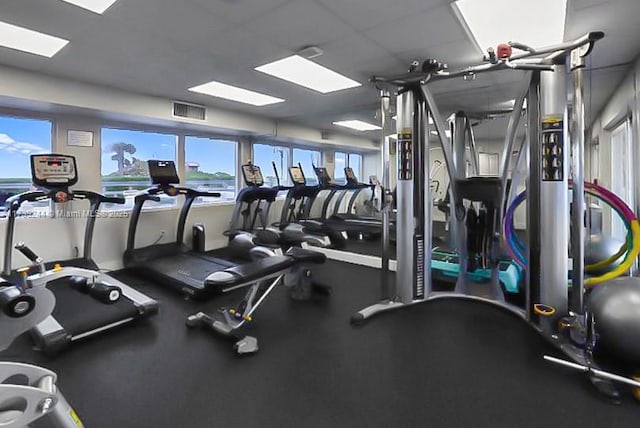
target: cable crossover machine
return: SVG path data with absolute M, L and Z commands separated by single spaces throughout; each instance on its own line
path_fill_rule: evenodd
M 462 298 L 495 305 L 519 316 L 564 354 L 566 360 L 546 355 L 545 360 L 587 373 L 597 390 L 615 401 L 620 397 L 621 386 L 631 387 L 636 395 L 640 390 L 640 382 L 632 377 L 640 371 L 618 374 L 602 370 L 595 362 L 594 351 L 605 346 L 623 361 L 631 361 L 640 369 L 640 281 L 627 276 L 613 280 L 630 270 L 640 251 L 640 226 L 632 210 L 610 192 L 587 183 L 587 192 L 606 194 L 629 225 L 628 245 L 615 255 L 623 260 L 601 276 L 585 277 L 584 254 L 584 217 L 585 213 L 584 152 L 585 129 L 584 78 L 586 59 L 604 32 L 592 32 L 572 41 L 537 49 L 518 43 L 501 44 L 496 52 L 490 49 L 484 63 L 457 71 L 448 71 L 447 66 L 435 60 L 413 63 L 407 73 L 388 77 L 371 77 L 381 94 L 383 187 L 382 286 L 381 301 L 356 313 L 352 318 L 353 324 L 359 324 L 382 312 L 442 298 Z M 467 177 L 465 171 L 464 126 L 455 127 L 450 141 L 446 134 L 447 127 L 430 88 L 434 82 L 457 78 L 469 79 L 481 74 L 501 70 L 521 73 L 526 80 L 509 117 L 499 177 Z M 451 227 L 459 258 L 460 272 L 453 292 L 434 291 L 432 286 L 431 257 L 432 226 L 429 145 L 430 125 L 435 127 L 450 177 Z M 492 272 L 489 296 L 473 294 L 468 276 L 470 257 L 466 248 L 468 208 L 477 201 L 487 208 L 488 239 L 482 250 Z M 516 198 L 517 172 L 508 186 L 508 175 L 520 123 L 524 118 L 525 132 L 516 165 L 529 165 L 526 181 L 528 245 L 504 241 L 504 231 L 511 232 L 505 222 L 505 214 Z M 391 96 L 396 98 L 397 165 L 396 228 L 397 265 L 394 282 L 390 276 L 390 164 Z M 511 301 L 499 282 L 499 263 L 503 241 L 526 271 L 520 304 Z M 569 244 L 570 240 L 573 266 L 569 267 Z M 568 188 L 572 189 L 571 211 Z

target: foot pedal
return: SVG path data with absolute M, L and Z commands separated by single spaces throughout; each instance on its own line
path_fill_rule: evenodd
M 255 353 L 259 350 L 258 343 L 256 338 L 251 336 L 245 336 L 245 337 L 237 341 L 234 346 L 234 350 L 237 354 L 242 355 L 251 354 Z
M 609 402 L 615 404 L 621 404 L 621 395 L 620 391 L 612 381 L 608 379 L 604 379 L 600 377 L 594 375 L 590 375 L 589 378 L 592 384 L 596 389 L 600 396 L 607 400 Z

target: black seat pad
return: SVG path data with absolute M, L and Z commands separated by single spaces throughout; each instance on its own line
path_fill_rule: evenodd
M 249 263 L 240 265 L 222 271 L 231 275 L 225 276 L 219 275 L 214 278 L 207 278 L 206 283 L 212 285 L 229 285 L 242 284 L 248 282 L 256 281 L 270 275 L 276 274 L 287 269 L 292 266 L 295 262 L 294 258 L 286 256 L 272 256 Z
M 292 247 L 286 254 L 294 259 L 300 263 L 310 263 L 321 264 L 326 261 L 326 255 L 322 253 L 316 251 L 305 249 L 298 247 Z

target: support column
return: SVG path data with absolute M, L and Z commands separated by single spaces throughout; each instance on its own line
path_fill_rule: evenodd
M 576 313 L 583 313 L 584 305 L 584 227 L 585 209 L 584 184 L 585 177 L 584 164 L 585 116 L 584 95 L 584 84 L 583 79 L 585 63 L 584 59 L 581 55 L 580 49 L 571 52 L 571 69 L 573 77 L 573 98 L 571 123 L 572 175 L 573 185 L 572 216 L 571 220 L 572 228 L 571 245 L 573 262 L 572 279 L 571 310 Z
M 390 278 L 389 262 L 391 254 L 390 247 L 390 224 L 391 202 L 390 173 L 390 137 L 392 126 L 392 120 L 390 112 L 390 94 L 388 90 L 381 90 L 381 100 L 382 131 L 381 148 L 382 180 L 383 195 L 381 195 L 382 201 L 382 255 L 381 278 L 382 292 L 381 299 L 384 300 L 392 299 L 396 294 L 395 289 L 391 283 Z
M 541 163 L 542 153 L 540 141 L 540 72 L 533 73 L 527 98 L 527 111 L 529 147 L 529 174 L 527 182 L 527 227 L 529 239 L 528 254 L 528 268 L 526 272 L 526 316 L 528 320 L 536 320 L 533 305 L 541 301 L 541 229 L 541 220 L 540 216 L 541 206 Z
M 540 303 L 554 307 L 557 315 L 566 315 L 568 308 L 568 288 L 567 284 L 569 228 L 569 200 L 568 196 L 569 154 L 567 123 L 567 102 L 566 74 L 564 67 L 558 66 L 554 72 L 545 72 L 541 73 L 540 95 L 541 133 L 537 148 L 541 151 L 539 169 L 541 166 L 539 211 L 541 239 L 540 268 L 540 301 L 532 303 Z
M 425 103 L 410 91 L 405 91 L 397 98 L 397 124 L 398 144 L 397 148 L 398 166 L 396 238 L 397 254 L 397 292 L 399 301 L 405 304 L 424 298 L 426 281 L 427 267 L 425 263 L 425 236 L 430 234 L 430 220 L 427 228 L 425 218 L 425 190 L 428 186 L 425 181 L 426 173 L 424 152 L 428 150 L 424 133 L 424 123 L 426 123 L 426 112 Z M 430 192 L 426 191 L 426 197 Z

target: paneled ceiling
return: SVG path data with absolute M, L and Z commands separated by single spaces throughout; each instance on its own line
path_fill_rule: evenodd
M 377 91 L 366 82 L 371 74 L 394 73 L 405 70 L 411 59 L 437 58 L 455 67 L 476 63 L 482 58 L 453 12 L 450 0 L 118 0 L 102 17 L 58 0 L 1 0 L 0 20 L 69 39 L 71 43 L 50 60 L 0 47 L 0 64 L 134 92 L 211 105 L 309 125 L 321 129 L 336 129 L 331 123 L 336 120 L 358 118 L 374 122 L 377 108 Z M 600 110 L 640 51 L 640 0 L 569 0 L 565 38 L 570 39 L 594 30 L 606 31 L 607 36 L 598 46 L 589 62 L 591 94 L 587 110 L 592 118 Z M 254 67 L 288 56 L 307 45 L 318 45 L 325 53 L 314 61 L 364 83 L 362 87 L 323 95 L 254 71 Z M 452 81 L 441 83 L 434 89 L 444 110 L 487 108 L 516 96 L 520 76 L 514 72 L 481 76 L 474 82 Z M 262 107 L 254 107 L 187 92 L 187 88 L 213 79 L 287 99 L 285 103 Z M 364 134 L 375 138 L 375 133 Z

